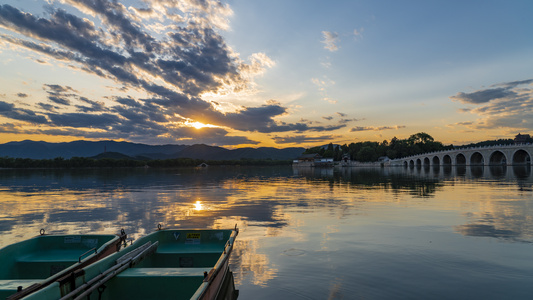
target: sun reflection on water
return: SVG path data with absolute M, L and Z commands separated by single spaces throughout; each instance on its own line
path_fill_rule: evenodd
M 194 205 L 194 210 L 198 211 L 202 211 L 204 208 L 203 203 L 202 205 L 201 201 L 196 201 L 196 203 Z

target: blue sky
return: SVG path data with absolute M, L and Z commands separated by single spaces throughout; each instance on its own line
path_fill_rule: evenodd
M 73 0 L 21 1 L 7 0 L 0 4 L 0 142 L 28 139 L 54 141 L 114 139 L 153 144 L 188 144 L 203 143 L 228 147 L 261 146 L 285 147 L 388 140 L 394 137 L 403 138 L 418 132 L 426 132 L 444 143 L 461 144 L 490 139 L 509 138 L 519 133 L 532 133 L 533 36 L 532 1 L 226 1 L 133 1 Z

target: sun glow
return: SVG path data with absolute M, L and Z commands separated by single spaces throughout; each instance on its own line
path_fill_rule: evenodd
M 203 203 L 202 205 L 201 201 L 195 201 L 197 202 L 193 205 L 195 206 L 194 209 L 199 211 L 203 210 Z
M 200 122 L 194 121 L 196 122 L 190 122 L 190 121 L 185 124 L 188 126 L 193 127 L 197 129 L 205 128 L 206 127 L 211 128 L 215 128 L 220 127 L 215 125 L 209 124 L 205 124 Z

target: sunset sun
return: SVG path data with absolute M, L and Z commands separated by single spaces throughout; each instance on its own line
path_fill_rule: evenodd
M 196 122 L 188 122 L 187 125 L 191 127 L 193 127 L 197 129 L 206 128 L 204 127 L 213 128 L 219 127 L 218 126 L 210 124 L 205 124 L 200 122 L 194 121 Z

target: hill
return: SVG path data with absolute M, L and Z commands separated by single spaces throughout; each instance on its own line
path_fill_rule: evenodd
M 34 141 L 26 140 L 19 142 L 11 142 L 0 145 L 0 157 L 24 158 L 37 159 L 52 159 L 58 157 L 62 157 L 68 159 L 75 157 L 110 158 L 155 159 L 190 158 L 196 159 L 217 160 L 260 159 L 285 160 L 290 160 L 296 158 L 304 152 L 306 148 L 289 148 L 281 149 L 268 147 L 254 148 L 242 148 L 230 150 L 225 148 L 201 144 L 191 145 L 150 145 L 126 142 L 106 141 L 79 141 L 60 143 L 52 143 L 40 141 Z
M 136 156 L 134 157 L 130 156 L 117 152 L 105 152 L 89 158 L 96 159 L 117 159 L 136 160 L 145 160 L 143 161 L 149 160 L 149 158 L 142 156 Z
M 26 140 L 19 142 L 11 142 L 0 145 L 0 156 L 4 156 L 16 158 L 49 159 L 59 157 L 67 158 L 76 157 L 92 157 L 104 152 L 116 152 L 131 156 L 145 156 L 151 158 L 159 157 L 176 153 L 187 147 L 186 145 L 159 145 L 157 146 L 127 142 L 105 141 L 78 141 L 59 143 L 52 143 L 40 141 L 34 141 Z

